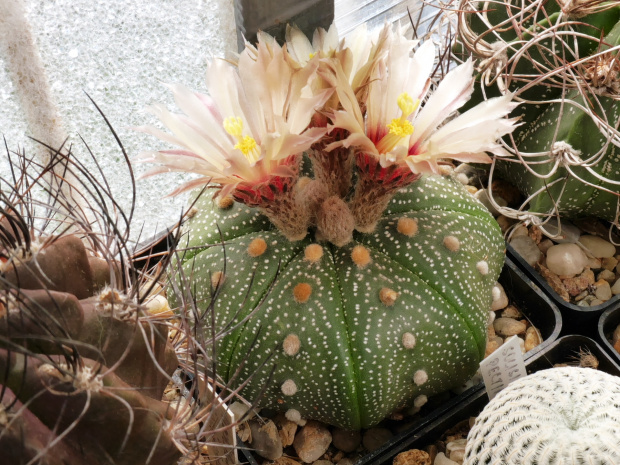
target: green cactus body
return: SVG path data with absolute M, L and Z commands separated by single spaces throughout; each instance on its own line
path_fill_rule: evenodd
M 607 35 L 620 19 L 620 7 L 616 6 L 600 12 L 589 14 L 586 18 L 572 19 L 570 40 L 562 45 L 552 33 L 547 38 L 532 40 L 537 35 L 543 35 L 548 30 L 552 30 L 561 21 L 567 21 L 566 15 L 561 13 L 559 4 L 555 0 L 544 2 L 535 0 L 525 5 L 507 2 L 477 7 L 479 11 L 486 10 L 489 24 L 498 28 L 495 35 L 478 15 L 470 14 L 465 17 L 472 31 L 490 44 L 504 42 L 508 63 L 505 72 L 515 76 L 522 76 L 511 81 L 508 90 L 519 93 L 520 98 L 537 102 L 562 98 L 562 78 L 557 75 L 528 88 L 522 89 L 549 70 L 553 71 L 554 66 L 561 66 L 562 58 L 568 63 L 577 61 L 598 51 L 600 34 Z M 513 134 L 518 140 L 548 107 L 544 104 L 533 103 L 520 105 L 512 114 L 519 117 L 522 124 Z M 464 108 L 472 107 L 488 98 L 502 95 L 496 84 L 488 87 L 476 86 L 472 97 Z M 456 51 L 463 51 L 460 44 Z M 519 21 L 519 27 L 514 26 Z M 558 56 L 554 57 L 552 51 Z
M 594 119 L 585 112 L 565 102 L 557 102 L 539 106 L 542 111 L 531 123 L 526 125 L 516 140 L 516 145 L 522 153 L 555 153 L 528 159 L 529 170 L 522 165 L 508 162 L 500 163 L 499 168 L 503 176 L 515 184 L 520 190 L 528 195 L 536 194 L 529 203 L 530 212 L 547 213 L 555 208 L 565 217 L 594 216 L 612 221 L 616 218 L 618 206 L 617 184 L 620 180 L 620 155 L 616 146 L 608 142 L 609 136 L 603 133 Z M 608 143 L 607 149 L 594 162 L 588 161 L 587 167 L 574 164 L 565 158 L 555 174 L 548 176 L 554 163 L 552 156 L 561 156 L 561 147 L 570 147 L 580 161 L 590 160 Z M 620 108 L 615 98 L 598 97 L 601 106 L 596 108 L 596 114 L 604 115 L 611 126 L 616 127 L 620 116 Z M 612 46 L 620 43 L 620 24 L 618 22 L 604 41 Z M 571 91 L 564 97 L 586 107 L 591 105 L 576 91 Z
M 484 208 L 456 182 L 438 176 L 422 178 L 393 198 L 373 234 L 356 233 L 352 242 L 342 247 L 305 240 L 289 243 L 258 211 L 237 203 L 222 209 L 206 195 L 197 201 L 198 213 L 189 221 L 189 247 L 183 267 L 196 288 L 198 302 L 203 308 L 210 303 L 216 287 L 216 330 L 220 335 L 217 353 L 218 370 L 233 387 L 255 372 L 241 393 L 250 400 L 258 397 L 275 365 L 272 377 L 260 405 L 281 410 L 296 409 L 305 418 L 317 419 L 343 428 L 354 429 L 370 427 L 398 408 L 411 403 L 418 396 L 442 392 L 467 380 L 475 371 L 485 351 L 487 313 L 493 288 L 503 263 L 503 240 L 496 223 Z

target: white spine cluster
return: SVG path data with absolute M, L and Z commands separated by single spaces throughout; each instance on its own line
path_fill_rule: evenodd
M 541 371 L 513 382 L 493 399 L 478 417 L 468 436 L 464 465 L 500 464 L 506 465 L 567 464 L 575 465 L 620 463 L 620 378 L 592 369 L 573 367 L 563 367 Z

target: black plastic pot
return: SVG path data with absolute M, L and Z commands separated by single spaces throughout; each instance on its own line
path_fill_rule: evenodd
M 551 301 L 511 260 L 507 259 L 499 279 L 507 294 L 511 303 L 517 306 L 528 320 L 540 330 L 544 342 L 526 354 L 524 358 L 526 362 L 534 359 L 547 350 L 556 340 L 561 332 L 562 322 L 559 310 Z M 479 384 L 466 390 L 461 394 L 450 398 L 443 396 L 429 399 L 429 403 L 425 408 L 427 413 L 409 426 L 402 425 L 403 430 L 399 433 L 386 445 L 364 456 L 356 465 L 378 464 L 388 460 L 405 448 L 415 434 L 434 423 L 437 419 L 457 409 L 479 393 L 483 386 Z M 251 465 L 259 465 L 252 453 L 250 446 L 242 444 L 240 452 Z
M 598 323 L 598 343 L 608 352 L 612 359 L 616 361 L 616 363 L 620 364 L 620 353 L 617 352 L 609 341 L 614 331 L 619 324 L 620 326 L 620 302 L 618 304 L 606 310 L 601 316 Z
M 395 456 L 401 452 L 412 449 L 423 449 L 437 440 L 447 430 L 462 421 L 479 414 L 489 400 L 483 385 L 478 387 L 450 403 L 450 408 L 438 413 L 422 425 L 406 434 L 395 438 L 379 450 L 362 458 L 356 465 L 372 465 L 391 464 Z M 570 335 L 561 338 L 553 343 L 546 349 L 531 357 L 527 365 L 528 374 L 541 370 L 551 368 L 556 364 L 564 363 L 575 364 L 580 350 L 587 350 L 599 359 L 599 370 L 613 375 L 620 376 L 620 367 L 593 339 L 578 335 Z
M 597 322 L 602 313 L 608 309 L 614 307 L 620 303 L 620 295 L 616 295 L 611 299 L 599 305 L 591 307 L 582 307 L 565 301 L 553 290 L 542 276 L 532 267 L 507 243 L 507 255 L 525 274 L 529 278 L 548 295 L 561 312 L 563 323 L 563 335 L 574 334 L 584 335 L 593 338 L 597 338 Z

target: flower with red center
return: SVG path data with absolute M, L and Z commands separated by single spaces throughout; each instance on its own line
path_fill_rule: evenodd
M 421 173 L 438 172 L 437 160 L 449 158 L 467 162 L 491 162 L 486 152 L 505 154 L 498 140 L 516 127 L 516 119 L 505 118 L 516 106 L 511 95 L 490 99 L 454 118 L 455 113 L 469 98 L 473 90 L 473 62 L 469 60 L 449 72 L 430 96 L 431 74 L 434 68 L 435 50 L 432 42 L 423 43 L 413 55 L 411 51 L 416 42 L 405 39 L 400 33 L 391 33 L 389 37 L 389 52 L 387 58 L 374 68 L 366 100 L 359 102 L 341 72 L 334 66 L 333 71 L 343 109 L 333 112 L 330 130 L 343 129 L 350 133 L 346 139 L 332 143 L 327 149 L 350 147 L 355 148 L 359 179 L 351 206 L 359 231 L 370 231 L 394 193 L 400 188 L 414 181 Z
M 332 88 L 315 93 L 311 89 L 311 82 L 315 79 L 317 65 L 294 71 L 284 57 L 282 48 L 262 34 L 257 48 L 250 46 L 241 54 L 237 68 L 223 60 L 214 60 L 208 67 L 206 80 L 210 95 L 199 94 L 179 85 L 171 86 L 177 104 L 185 115 L 173 114 L 161 105 L 155 105 L 150 109 L 172 133 L 165 132 L 151 126 L 137 128 L 181 148 L 144 152 L 139 161 L 154 162 L 162 166 L 148 172 L 146 176 L 169 171 L 180 171 L 196 173 L 202 176 L 183 185 L 174 191 L 172 195 L 211 182 L 221 186 L 220 197 L 231 193 L 236 200 L 260 208 L 291 239 L 305 236 L 308 225 L 298 218 L 298 225 L 289 225 L 290 209 L 294 209 L 292 191 L 297 178 L 301 154 L 326 133 L 324 128 L 307 128 L 315 110 L 322 106 L 332 93 Z

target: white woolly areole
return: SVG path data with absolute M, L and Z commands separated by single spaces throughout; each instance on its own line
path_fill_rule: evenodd
M 428 400 L 427 396 L 425 395 L 418 395 L 414 400 L 414 407 L 419 408 L 420 408 L 426 404 Z
M 416 343 L 416 339 L 414 335 L 411 333 L 407 332 L 402 335 L 402 344 L 405 349 L 412 349 L 415 347 Z
M 290 409 L 286 411 L 285 416 L 288 420 L 295 423 L 299 423 L 301 419 L 301 415 L 299 411 L 295 409 Z
M 287 396 L 293 396 L 297 391 L 297 387 L 295 383 L 292 379 L 288 379 L 282 384 L 281 389 L 282 393 Z
M 419 386 L 427 382 L 428 380 L 428 376 L 425 370 L 419 370 L 415 372 L 413 379 L 415 384 Z
M 541 371 L 513 382 L 492 400 L 478 417 L 468 436 L 464 465 L 500 464 L 505 465 L 565 464 L 575 465 L 588 464 L 620 464 L 620 378 L 593 369 L 573 367 L 562 367 Z
M 489 266 L 487 261 L 483 260 L 480 260 L 476 265 L 476 267 L 478 271 L 481 275 L 487 275 L 489 271 Z

